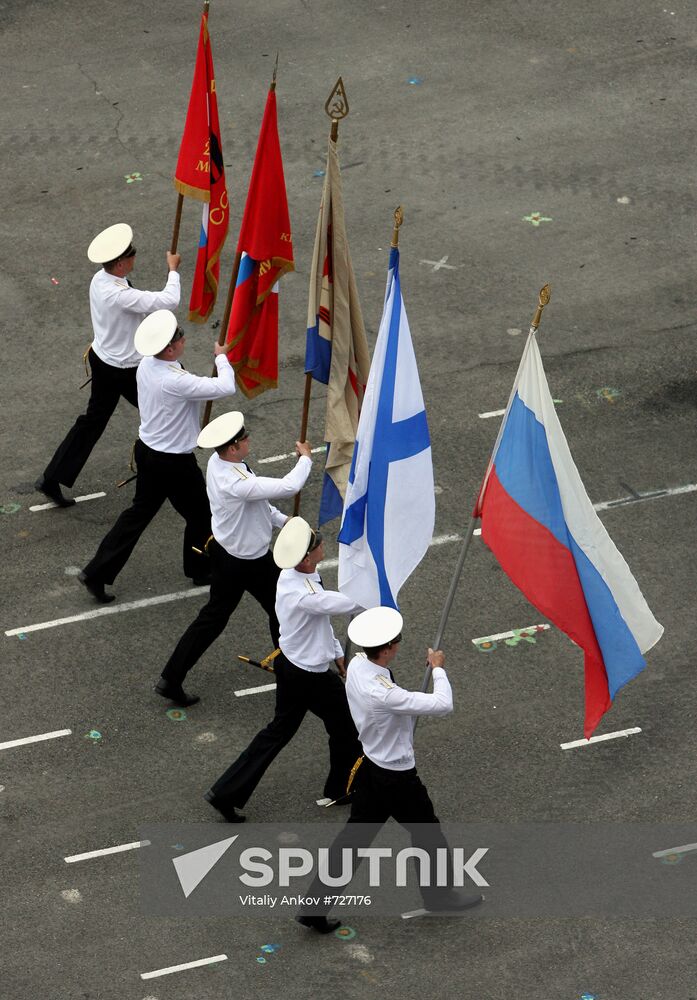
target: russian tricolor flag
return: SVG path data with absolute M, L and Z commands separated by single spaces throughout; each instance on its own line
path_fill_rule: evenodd
M 644 654 L 659 640 L 664 630 L 654 617 L 626 563 L 595 512 L 575 466 L 549 391 L 535 334 L 531 330 L 474 513 L 482 518 L 482 537 L 512 581 L 535 607 L 584 650 L 586 699 L 584 736 L 589 739 L 618 691 L 645 668 Z

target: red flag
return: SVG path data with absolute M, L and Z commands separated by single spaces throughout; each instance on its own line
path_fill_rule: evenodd
M 206 9 L 202 15 L 198 47 L 190 100 L 173 184 L 180 193 L 204 202 L 201 231 L 189 309 L 189 321 L 206 322 L 216 302 L 220 267 L 219 258 L 228 230 L 229 210 L 223 160 L 212 54 L 208 30 L 208 14 Z
M 245 395 L 250 398 L 278 385 L 278 297 L 276 285 L 283 273 L 294 270 L 292 239 L 278 131 L 275 89 L 273 83 L 268 94 L 237 249 L 242 256 L 235 288 L 227 336 L 230 362 L 236 370 L 238 385 Z

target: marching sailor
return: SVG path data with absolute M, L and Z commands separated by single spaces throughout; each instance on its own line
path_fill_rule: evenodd
M 88 260 L 103 266 L 92 278 L 89 293 L 90 307 L 94 338 L 87 355 L 91 371 L 91 393 L 86 412 L 80 415 L 34 486 L 61 507 L 70 507 L 76 502 L 62 493 L 61 485 L 72 487 L 122 396 L 134 407 L 138 406 L 136 372 L 141 356 L 134 346 L 134 335 L 143 317 L 159 309 L 176 309 L 180 298 L 179 255 L 167 252 L 168 280 L 160 292 L 144 291 L 132 287 L 128 274 L 134 269 L 136 250 L 132 243 L 133 231 L 129 225 L 120 223 L 107 228 L 95 237 L 87 250 Z
M 245 818 L 235 810 L 244 806 L 273 760 L 295 735 L 308 710 L 321 719 L 329 736 L 330 769 L 324 785 L 324 795 L 330 799 L 344 797 L 349 774 L 360 750 L 355 727 L 348 707 L 344 685 L 330 665 L 333 661 L 344 675 L 343 649 L 334 634 L 330 619 L 332 615 L 353 613 L 359 609 L 353 601 L 338 592 L 325 590 L 317 568 L 324 556 L 322 537 L 301 517 L 293 517 L 283 527 L 274 545 L 273 558 L 282 571 L 278 580 L 275 609 L 280 626 L 280 653 L 274 662 L 277 683 L 275 716 L 204 796 L 230 822 L 240 822 Z
M 364 652 L 353 657 L 347 671 L 346 694 L 363 750 L 362 760 L 353 772 L 355 776 L 350 816 L 347 825 L 332 846 L 332 856 L 341 857 L 342 847 L 367 847 L 383 824 L 392 817 L 409 831 L 414 847 L 424 848 L 434 860 L 429 869 L 436 871 L 435 852 L 439 847 L 449 849 L 427 790 L 416 772 L 413 744 L 414 719 L 420 715 L 445 716 L 453 710 L 452 690 L 444 668 L 445 657 L 441 650 L 428 649 L 428 661 L 433 679 L 433 693 L 412 692 L 397 684 L 390 668 L 398 653 L 403 623 L 402 615 L 391 607 L 377 607 L 363 612 L 349 623 L 348 634 L 355 646 L 363 648 Z M 426 910 L 433 912 L 459 912 L 482 902 L 481 894 L 465 894 L 450 887 L 434 886 L 420 887 Z M 336 929 L 340 921 L 328 920 L 325 912 L 303 913 L 296 918 L 302 924 L 323 933 Z M 321 885 L 313 884 L 307 895 L 321 895 Z
M 199 377 L 183 369 L 179 360 L 184 351 L 186 339 L 171 310 L 158 310 L 144 319 L 135 334 L 135 349 L 144 356 L 136 372 L 141 423 L 134 453 L 138 471 L 134 498 L 131 506 L 122 513 L 78 578 L 101 604 L 114 600 L 114 595 L 105 593 L 104 584 L 112 584 L 128 559 L 143 532 L 167 498 L 186 523 L 183 545 L 183 572 L 197 585 L 210 583 L 210 566 L 202 551 L 210 534 L 210 509 L 203 476 L 193 453 L 199 432 L 201 402 L 235 394 L 234 372 L 227 358 L 225 345 L 214 344 L 215 362 L 218 378 Z
M 249 431 L 245 428 L 243 413 L 231 412 L 217 417 L 201 431 L 198 437 L 199 447 L 216 449 L 207 465 L 206 482 L 212 517 L 212 535 L 207 544 L 212 580 L 209 600 L 182 636 L 166 665 L 155 688 L 156 692 L 184 706 L 194 704 L 200 698 L 185 692 L 182 685 L 186 674 L 223 631 L 245 592 L 250 593 L 267 613 L 270 633 L 274 647 L 278 646 L 279 628 L 275 610 L 276 587 L 280 570 L 274 561 L 269 547 L 274 527 L 282 527 L 289 518 L 269 502 L 275 500 L 290 499 L 302 489 L 311 471 L 311 448 L 308 442 L 296 442 L 297 464 L 287 475 L 280 479 L 256 476 L 245 462 L 250 450 Z

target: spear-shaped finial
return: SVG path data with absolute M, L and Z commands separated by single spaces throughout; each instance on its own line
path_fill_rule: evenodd
M 272 81 L 270 89 L 275 92 L 276 86 L 277 73 L 279 57 L 279 53 L 277 50 L 276 57 L 272 77 Z
M 551 294 L 551 289 L 549 284 L 545 284 L 539 292 L 538 303 L 536 311 L 531 324 L 531 330 L 536 331 L 540 323 L 543 309 L 550 300 Z
M 338 135 L 338 122 L 349 114 L 349 106 L 342 78 L 343 77 L 339 77 L 330 95 L 325 104 L 325 112 L 332 120 L 331 139 L 336 143 Z
M 391 247 L 398 248 L 399 230 L 404 220 L 404 213 L 401 205 L 394 210 L 394 225 L 391 243 Z

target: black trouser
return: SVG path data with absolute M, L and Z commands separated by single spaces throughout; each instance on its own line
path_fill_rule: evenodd
M 137 404 L 136 367 L 120 368 L 104 363 L 90 347 L 88 356 L 92 374 L 91 392 L 86 412 L 77 419 L 44 471 L 44 480 L 55 481 L 68 487 L 72 487 L 93 449 L 106 427 L 110 418 L 122 396 L 136 408 Z
M 256 736 L 248 747 L 212 787 L 212 792 L 220 802 L 240 807 L 246 803 L 271 763 L 297 732 L 308 710 L 322 720 L 329 737 L 330 768 L 324 787 L 324 796 L 334 799 L 344 795 L 350 771 L 361 751 L 355 727 L 348 706 L 344 685 L 337 674 L 331 669 L 320 673 L 306 671 L 294 666 L 281 653 L 274 661 L 277 682 L 275 716 L 271 723 Z
M 203 476 L 193 453 L 177 454 L 157 452 L 138 440 L 135 446 L 135 458 L 138 470 L 135 495 L 131 506 L 123 512 L 101 543 L 94 557 L 84 569 L 85 576 L 96 582 L 112 583 L 127 561 L 139 539 L 166 499 L 186 521 L 183 546 L 183 560 L 184 574 L 189 577 L 206 576 L 209 571 L 208 557 L 193 552 L 192 546 L 202 550 L 210 533 L 210 509 Z
M 449 845 L 443 833 L 427 790 L 414 768 L 404 771 L 396 771 L 378 767 L 365 755 L 354 779 L 354 791 L 349 821 L 330 847 L 329 874 L 336 874 L 341 870 L 342 848 L 350 848 L 353 852 L 354 873 L 360 861 L 355 853 L 359 847 L 369 847 L 388 818 L 393 818 L 409 832 L 413 846 L 426 850 L 429 855 L 433 886 L 419 887 L 426 908 L 436 909 L 439 901 L 451 892 L 451 888 L 435 886 L 438 847 L 448 850 L 448 881 L 451 882 L 452 862 Z M 308 896 L 321 898 L 328 890 L 317 878 L 308 890 Z M 309 913 L 326 914 L 331 907 L 323 905 L 304 911 Z
M 280 570 L 275 564 L 270 552 L 257 559 L 243 559 L 232 556 L 212 538 L 208 546 L 212 579 L 209 600 L 183 635 L 162 672 L 162 677 L 173 685 L 181 685 L 187 673 L 223 631 L 244 593 L 249 592 L 259 603 L 268 615 L 270 632 L 274 648 L 279 644 L 279 626 L 275 611 L 276 586 Z

